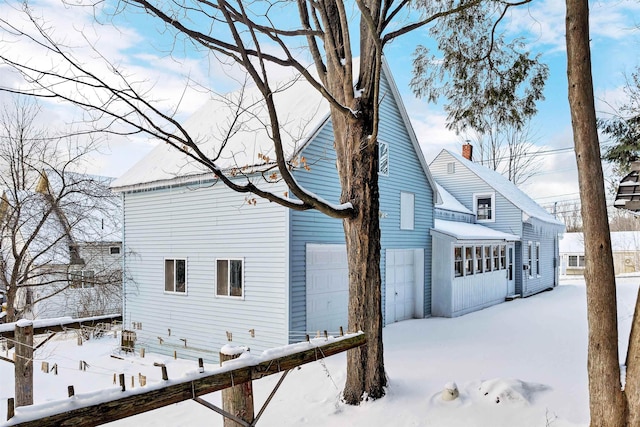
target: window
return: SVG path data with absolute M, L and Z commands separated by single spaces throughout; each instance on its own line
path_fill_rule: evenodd
M 536 273 L 539 277 L 541 271 L 540 268 L 540 243 L 538 242 L 536 242 L 535 251 L 536 251 L 535 256 Z
M 478 222 L 491 222 L 495 221 L 495 196 L 492 192 L 492 194 L 474 194 L 474 206 L 476 215 Z
M 497 245 L 495 245 L 491 248 L 493 248 L 493 270 L 498 270 L 500 269 L 499 258 L 499 246 Z
M 118 246 L 112 246 L 109 248 L 109 252 L 111 255 L 115 255 L 120 254 L 120 247 Z
M 243 297 L 243 260 L 239 259 L 218 259 L 216 262 L 216 295 L 220 296 Z
M 379 175 L 388 176 L 389 174 L 389 148 L 387 143 L 382 141 L 378 141 L 379 157 L 378 171 Z
M 465 249 L 465 275 L 472 275 L 474 274 L 473 267 L 473 247 L 471 246 L 466 246 Z
M 484 246 L 484 250 L 485 254 L 484 258 L 485 260 L 485 267 L 484 271 L 487 272 L 493 271 L 492 270 L 491 246 Z
M 483 271 L 483 251 L 482 246 L 477 246 L 475 247 L 475 251 L 476 271 L 475 269 L 476 274 L 482 273 Z
M 165 292 L 182 293 L 186 293 L 186 259 L 165 259 Z
M 506 269 L 506 247 L 505 245 L 501 245 L 500 248 L 500 269 Z
M 583 255 L 569 255 L 568 264 L 569 267 L 584 267 L 585 265 L 585 256 Z
M 532 259 L 533 255 L 532 242 L 529 242 L 528 245 L 528 264 L 527 264 L 529 272 L 529 276 L 532 277 L 533 273 L 532 268 Z
M 400 194 L 401 198 L 401 202 L 400 213 L 401 216 L 400 227 L 401 230 L 414 230 L 414 220 L 415 198 L 415 194 L 402 192 Z
M 451 162 L 447 163 L 447 173 L 450 174 L 455 174 L 455 162 Z
M 72 289 L 91 288 L 95 285 L 94 275 L 94 271 L 90 270 L 73 270 L 68 272 L 68 276 L 69 284 Z
M 460 247 L 456 246 L 455 248 L 454 246 L 454 273 L 455 277 L 459 277 L 463 275 L 463 270 L 462 247 Z

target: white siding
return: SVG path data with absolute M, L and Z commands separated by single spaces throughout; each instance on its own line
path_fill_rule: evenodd
M 125 194 L 125 240 L 126 262 L 125 327 L 131 329 L 134 321 L 142 323 L 142 329 L 137 330 L 138 344 L 152 351 L 173 354 L 174 348 L 181 356 L 202 357 L 216 362 L 219 350 L 227 341 L 226 332 L 232 332 L 234 345 L 247 345 L 255 351 L 287 343 L 287 284 L 286 243 L 287 239 L 285 209 L 274 203 L 258 200 L 256 206 L 245 203 L 245 195 L 233 192 L 219 183 L 198 188 L 175 187 L 152 191 Z M 244 295 L 243 299 L 215 296 L 215 262 L 217 258 L 240 258 L 244 260 Z M 164 258 L 183 258 L 187 260 L 187 294 L 168 294 L 164 292 L 163 263 Z M 273 191 L 285 192 L 280 186 Z M 255 337 L 251 337 L 250 330 L 254 330 Z M 164 341 L 160 346 L 158 336 Z

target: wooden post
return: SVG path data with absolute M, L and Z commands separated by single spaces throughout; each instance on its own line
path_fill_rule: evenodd
M 73 397 L 75 394 L 74 387 L 75 386 L 71 385 L 69 386 L 68 387 L 68 397 Z
M 199 373 L 203 373 L 204 371 L 204 369 L 203 358 L 199 358 L 198 361 L 199 369 Z
M 33 404 L 33 325 L 31 321 L 25 320 L 21 320 L 16 323 L 15 330 L 15 338 L 16 342 L 15 353 L 16 357 L 15 362 L 15 406 L 19 407 Z
M 168 381 L 168 374 L 167 369 L 165 365 L 162 365 L 161 368 L 162 375 L 162 379 L 165 381 Z
M 254 409 L 252 385 L 252 381 L 248 381 L 222 390 L 222 409 L 227 412 L 251 424 L 254 419 Z M 248 350 L 244 347 L 235 347 L 227 345 L 220 353 L 220 365 L 225 361 L 234 359 L 240 356 L 244 352 Z M 243 427 L 238 423 L 225 417 L 223 422 L 224 427 Z
M 142 347 L 140 349 L 140 357 L 143 358 L 145 357 L 145 349 L 146 348 Z
M 124 392 L 126 390 L 125 381 L 125 374 L 123 373 L 121 374 L 119 374 L 119 384 L 120 382 L 121 390 Z

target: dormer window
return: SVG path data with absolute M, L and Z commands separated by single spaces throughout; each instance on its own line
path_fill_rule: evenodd
M 474 209 L 476 216 L 478 222 L 495 222 L 495 196 L 494 192 L 489 194 L 474 194 Z

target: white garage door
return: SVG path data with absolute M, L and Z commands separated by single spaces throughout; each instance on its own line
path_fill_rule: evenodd
M 385 320 L 386 324 L 409 319 L 423 317 L 422 301 L 423 297 L 424 271 L 424 260 L 423 249 L 386 249 L 386 265 Z
M 306 299 L 307 331 L 313 332 L 326 330 L 332 333 L 337 333 L 341 325 L 347 331 L 348 301 L 348 269 L 345 245 L 307 244 L 306 249 Z

